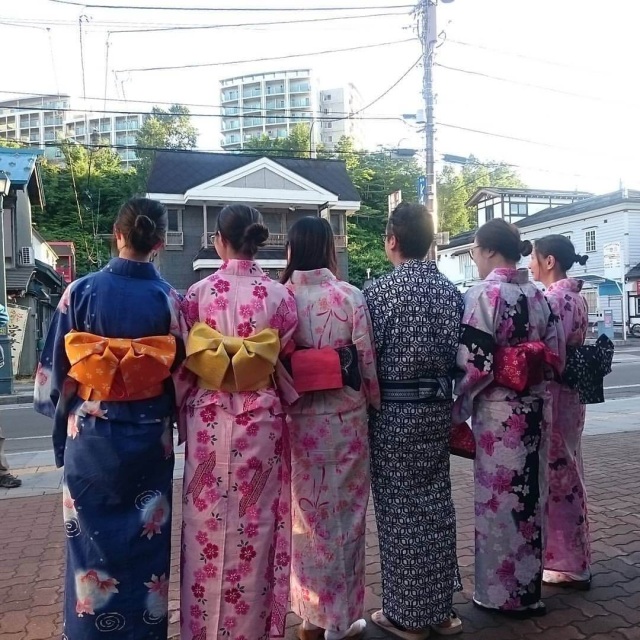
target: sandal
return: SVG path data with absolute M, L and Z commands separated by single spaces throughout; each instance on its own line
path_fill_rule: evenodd
M 402 630 L 395 626 L 384 614 L 382 610 L 374 612 L 371 616 L 371 619 L 374 624 L 389 634 L 402 639 L 403 640 L 426 640 L 429 636 L 429 631 L 416 631 L 414 632 Z
M 448 619 L 437 625 L 431 625 L 431 630 L 438 635 L 444 636 L 455 635 L 463 632 L 462 621 L 457 615 L 456 611 L 452 609 Z
M 22 485 L 22 480 L 13 475 L 9 473 L 0 476 L 0 488 L 8 489 L 17 488 Z

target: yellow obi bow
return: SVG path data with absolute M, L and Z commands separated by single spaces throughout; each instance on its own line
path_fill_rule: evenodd
M 199 386 L 204 389 L 232 392 L 261 390 L 270 386 L 271 380 L 280 351 L 280 341 L 277 331 L 268 328 L 249 338 L 229 337 L 223 335 L 205 323 L 199 322 L 194 325 L 189 334 L 186 347 L 186 367 L 197 375 Z
M 78 395 L 86 400 L 125 401 L 140 400 L 155 397 L 162 394 L 164 390 L 162 382 L 171 375 L 170 370 L 176 355 L 176 340 L 172 335 L 146 337 L 135 339 L 107 338 L 85 332 L 72 331 L 65 336 L 65 350 L 71 365 L 68 375 L 79 383 Z

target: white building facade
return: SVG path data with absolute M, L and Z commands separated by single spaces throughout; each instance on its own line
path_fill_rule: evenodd
M 220 96 L 222 108 L 221 131 L 221 147 L 226 150 L 241 149 L 247 141 L 254 137 L 265 135 L 273 139 L 286 138 L 295 124 L 302 122 L 311 123 L 317 108 L 317 91 L 310 69 L 298 69 L 259 74 L 244 75 L 222 80 L 220 84 Z
M 98 134 L 102 143 L 114 145 L 121 148 L 115 149 L 125 166 L 137 160 L 134 148 L 136 144 L 136 135 L 147 116 L 139 114 L 113 113 L 96 113 L 72 110 L 71 101 L 69 95 L 52 95 L 48 96 L 27 97 L 22 99 L 0 102 L 0 138 L 42 147 L 46 158 L 55 161 L 63 161 L 62 151 L 52 144 L 58 141 L 69 139 L 82 144 L 90 144 L 92 134 Z
M 611 308 L 615 323 L 622 323 L 624 303 L 627 318 L 640 318 L 640 288 L 637 283 L 640 279 L 640 191 L 622 190 L 616 192 L 588 198 L 560 207 L 551 207 L 516 222 L 523 238 L 532 241 L 550 234 L 561 234 L 570 238 L 578 254 L 588 255 L 589 259 L 585 266 L 575 264 L 568 275 L 585 280 L 583 292 L 587 300 L 591 314 Z M 479 279 L 470 254 L 473 243 L 473 231 L 451 239 L 450 245 L 439 249 L 439 266 L 442 272 L 463 289 L 467 288 Z M 620 244 L 623 265 L 612 268 L 604 254 L 615 242 Z M 521 260 L 520 266 L 527 267 L 530 257 Z
M 329 89 L 322 89 L 319 95 L 320 141 L 323 146 L 330 150 L 334 148 L 341 137 L 346 136 L 353 139 L 355 148 L 361 148 L 363 144 L 363 138 L 362 121 L 351 117 L 360 111 L 364 105 L 360 94 L 355 86 L 349 82 L 348 86 Z M 336 116 L 335 120 L 331 119 L 332 114 Z

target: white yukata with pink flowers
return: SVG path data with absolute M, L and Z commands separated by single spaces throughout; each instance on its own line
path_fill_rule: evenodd
M 290 460 L 288 435 L 282 401 L 297 399 L 285 370 L 278 364 L 274 386 L 257 391 L 233 393 L 200 389 L 194 375 L 184 368 L 175 377 L 181 411 L 180 432 L 187 442 L 183 495 L 181 613 L 181 636 L 183 640 L 265 640 L 271 635 L 283 635 L 288 601 L 290 569 Z M 291 294 L 283 285 L 271 280 L 254 261 L 228 260 L 216 273 L 192 286 L 186 296 L 183 306 L 185 339 L 195 322 L 204 322 L 225 336 L 247 338 L 269 328 L 278 330 L 282 349 L 286 348 L 297 325 L 296 305 Z
M 300 322 L 293 339 L 297 347 L 314 348 L 356 346 L 361 382 L 358 389 L 347 386 L 333 390 L 309 392 L 289 408 L 292 455 L 292 501 L 293 549 L 291 602 L 294 612 L 317 627 L 333 631 L 346 631 L 363 613 L 365 566 L 365 521 L 370 487 L 367 407 L 379 408 L 380 394 L 377 379 L 370 318 L 362 291 L 338 279 L 327 268 L 313 271 L 295 271 L 288 286 L 294 294 Z
M 544 581 L 587 580 L 590 576 L 590 547 L 586 492 L 581 444 L 585 420 L 585 406 L 580 403 L 579 392 L 564 385 L 553 382 L 550 386 L 553 402 L 549 459 L 549 499 L 547 513 Z M 559 355 L 564 362 L 567 347 L 578 347 L 584 344 L 588 327 L 588 311 L 586 302 L 581 293 L 582 281 L 567 277 L 549 286 L 545 295 L 553 313 L 559 319 Z

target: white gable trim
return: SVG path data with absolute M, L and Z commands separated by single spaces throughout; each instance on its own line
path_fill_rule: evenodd
M 309 181 L 268 158 L 260 158 L 244 166 L 189 189 L 184 195 L 185 203 L 192 200 L 212 200 L 235 202 L 255 202 L 294 204 L 323 204 L 327 202 L 334 206 L 338 203 L 338 195 L 331 192 Z M 288 181 L 298 186 L 300 190 L 250 188 L 229 187 L 229 184 L 262 169 L 266 169 Z

